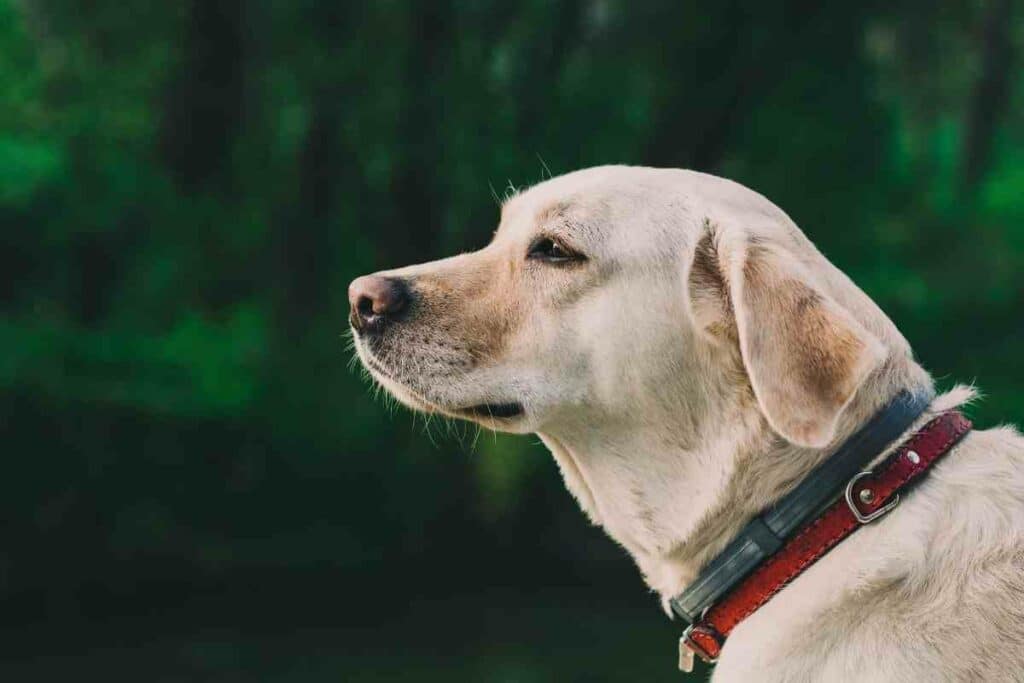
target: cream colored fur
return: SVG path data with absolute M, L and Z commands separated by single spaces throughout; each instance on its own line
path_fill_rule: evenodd
M 357 334 L 357 351 L 377 381 L 412 408 L 466 418 L 469 405 L 519 401 L 526 411 L 520 418 L 476 420 L 499 430 L 540 434 L 585 513 L 631 554 L 651 588 L 665 601 L 684 587 L 751 517 L 779 498 L 901 388 L 931 390 L 932 383 L 891 321 L 863 292 L 822 256 L 785 214 L 762 196 L 727 180 L 689 171 L 627 167 L 598 167 L 551 179 L 507 201 L 494 241 L 479 252 L 382 274 L 406 279 L 415 295 L 409 315 L 374 341 Z M 892 513 L 843 542 L 737 628 L 725 646 L 713 681 L 1024 681 L 1024 440 L 1011 428 L 972 432 Z M 525 258 L 537 236 L 546 234 L 587 258 L 561 267 Z M 934 401 L 931 414 L 970 399 L 971 389 L 958 388 Z M 651 655 L 672 659 L 673 643 L 651 643 Z

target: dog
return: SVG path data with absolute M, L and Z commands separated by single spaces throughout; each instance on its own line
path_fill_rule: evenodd
M 687 170 L 604 165 L 552 178 L 505 200 L 494 240 L 480 251 L 358 278 L 348 288 L 356 353 L 376 382 L 412 409 L 469 420 L 499 431 L 537 434 L 554 456 L 567 487 L 588 516 L 628 552 L 665 607 L 749 521 L 780 499 L 901 390 L 933 396 L 927 409 L 889 450 L 934 417 L 971 401 L 973 389 L 961 386 L 935 397 L 932 377 L 915 361 L 907 341 L 873 301 L 819 252 L 786 214 L 763 196 L 733 181 Z M 738 625 L 725 643 L 713 681 L 1024 681 L 1024 439 L 1010 426 L 968 433 L 888 515 L 850 535 Z

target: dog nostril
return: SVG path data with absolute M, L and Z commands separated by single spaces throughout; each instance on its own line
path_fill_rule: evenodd
M 365 318 L 371 317 L 374 313 L 374 309 L 373 300 L 367 296 L 359 297 L 356 308 L 358 314 Z

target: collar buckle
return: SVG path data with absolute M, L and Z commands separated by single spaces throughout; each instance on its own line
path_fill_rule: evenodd
M 900 503 L 900 497 L 898 493 L 887 503 L 873 512 L 866 514 L 862 513 L 854 499 L 854 488 L 858 481 L 873 474 L 872 470 L 865 470 L 851 477 L 846 486 L 844 496 L 848 507 L 858 522 L 862 525 L 867 524 L 880 518 L 895 508 Z M 860 489 L 859 495 L 864 502 L 871 502 L 872 494 L 871 489 Z
M 681 635 L 679 642 L 679 670 L 688 673 L 693 671 L 694 655 L 698 656 L 704 662 L 710 664 L 716 663 L 718 658 L 705 650 L 692 636 L 695 632 L 714 639 L 720 649 L 724 639 L 712 627 L 695 623 L 688 626 Z

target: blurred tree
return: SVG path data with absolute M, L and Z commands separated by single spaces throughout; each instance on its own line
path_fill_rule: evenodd
M 223 182 L 231 156 L 243 109 L 244 53 L 243 41 L 244 21 L 242 0 L 194 0 L 189 7 L 182 52 L 176 74 L 171 77 L 161 126 L 160 147 L 164 162 L 173 177 L 185 190 L 208 189 L 217 181 Z
M 965 124 L 963 159 L 963 182 L 967 189 L 973 189 L 988 168 L 993 136 L 999 124 L 1008 100 L 1011 70 L 1015 64 L 1011 39 L 1013 0 L 991 0 L 985 12 L 980 39 L 982 56 L 980 70 L 968 108 L 967 120 Z

